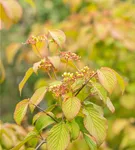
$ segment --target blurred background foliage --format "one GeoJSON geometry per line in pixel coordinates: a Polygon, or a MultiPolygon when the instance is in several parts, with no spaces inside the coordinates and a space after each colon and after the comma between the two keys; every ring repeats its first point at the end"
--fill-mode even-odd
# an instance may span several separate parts
{"type": "MultiPolygon", "coordinates": [[[[10,143],[5,149],[9,149],[11,147],[25,135],[29,127],[23,129],[13,124],[7,124],[7,122],[14,123],[13,114],[15,106],[20,100],[26,97],[30,97],[36,88],[44,84],[47,78],[41,74],[38,76],[33,75],[29,80],[21,97],[19,96],[18,85],[27,70],[32,64],[39,59],[34,54],[30,47],[24,44],[30,35],[35,35],[44,34],[47,29],[60,29],[64,31],[67,37],[67,39],[63,50],[75,52],[82,56],[82,62],[88,65],[92,68],[96,69],[102,66],[107,66],[112,68],[118,72],[124,77],[126,84],[126,91],[120,98],[120,91],[116,90],[115,94],[110,97],[116,109],[115,113],[111,114],[107,109],[103,109],[107,118],[109,127],[106,142],[101,147],[101,149],[108,150],[135,150],[135,1],[133,0],[34,0],[0,0],[1,16],[0,20],[1,38],[0,51],[1,55],[0,66],[0,78],[1,86],[0,90],[1,108],[1,125],[3,128],[3,133],[8,131],[10,134],[6,137],[7,134],[2,135],[8,139],[3,142],[10,141],[5,144],[10,143]],[[9,137],[14,137],[14,141],[11,142],[9,137]]],[[[81,136],[77,141],[73,142],[69,147],[70,150],[87,150],[88,148],[81,136]]],[[[44,108],[53,102],[47,100],[51,97],[48,95],[46,103],[41,104],[44,108]]],[[[56,49],[55,45],[52,44],[51,49],[56,49]]],[[[41,51],[44,51],[44,47],[41,47],[41,51]]]]}

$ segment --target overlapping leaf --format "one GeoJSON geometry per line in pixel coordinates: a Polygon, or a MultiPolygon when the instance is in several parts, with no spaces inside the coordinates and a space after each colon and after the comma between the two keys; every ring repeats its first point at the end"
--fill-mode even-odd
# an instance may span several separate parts
{"type": "Polygon", "coordinates": [[[14,118],[17,124],[20,124],[24,117],[27,111],[28,105],[28,101],[29,103],[28,99],[24,99],[23,101],[19,102],[16,106],[14,114],[14,118]]]}
{"type": "Polygon", "coordinates": [[[101,145],[105,139],[106,135],[106,119],[102,116],[100,114],[92,105],[90,107],[90,105],[86,107],[83,109],[83,113],[87,116],[84,119],[84,125],[86,129],[87,129],[91,136],[92,135],[94,137],[98,145],[101,145]]]}
{"type": "Polygon", "coordinates": [[[21,147],[27,142],[33,138],[34,138],[39,134],[35,131],[30,131],[32,132],[29,132],[23,141],[18,144],[13,148],[10,150],[20,150],[21,147]]]}
{"type": "Polygon", "coordinates": [[[43,116],[43,114],[37,119],[35,127],[39,133],[40,132],[43,130],[43,129],[52,124],[56,122],[50,117],[45,114],[43,116]]]}
{"type": "Polygon", "coordinates": [[[77,124],[75,120],[72,120],[72,121],[68,123],[68,125],[71,137],[71,140],[74,140],[78,138],[80,131],[79,125],[77,124]]]}
{"type": "Polygon", "coordinates": [[[56,125],[51,129],[47,138],[47,146],[48,150],[65,150],[67,147],[70,141],[70,137],[68,129],[66,126],[67,125],[63,122],[60,122],[60,123],[56,125]]]}
{"type": "Polygon", "coordinates": [[[86,142],[90,148],[92,150],[97,150],[97,146],[96,142],[93,137],[85,133],[84,134],[84,138],[86,142]]]}
{"type": "Polygon", "coordinates": [[[63,31],[59,30],[50,30],[49,32],[53,40],[57,43],[59,47],[63,47],[61,46],[65,43],[66,37],[63,31]]]}
{"type": "Polygon", "coordinates": [[[103,101],[107,106],[112,113],[116,110],[115,109],[111,101],[107,95],[107,91],[104,89],[102,85],[96,82],[92,82],[91,80],[91,83],[93,87],[95,94],[96,92],[99,97],[100,97],[101,101],[102,99],[103,101]]]}
{"type": "Polygon", "coordinates": [[[36,106],[34,105],[38,105],[43,99],[47,90],[47,87],[45,86],[43,87],[42,87],[36,90],[32,97],[31,97],[30,101],[30,105],[29,105],[31,112],[33,112],[36,106]]]}
{"type": "Polygon", "coordinates": [[[72,120],[78,113],[80,109],[81,105],[80,100],[76,97],[70,97],[72,98],[65,99],[62,103],[62,109],[64,113],[64,114],[68,120],[72,120]]]}

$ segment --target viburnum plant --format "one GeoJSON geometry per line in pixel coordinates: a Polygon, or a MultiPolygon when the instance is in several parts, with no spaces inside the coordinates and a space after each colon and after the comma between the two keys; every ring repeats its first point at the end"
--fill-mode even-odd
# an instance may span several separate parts
{"type": "Polygon", "coordinates": [[[40,70],[48,75],[50,79],[48,81],[47,85],[39,88],[34,93],[31,98],[28,98],[23,100],[17,104],[14,114],[14,118],[16,123],[20,125],[26,114],[28,109],[33,113],[36,107],[40,112],[34,115],[32,123],[35,129],[29,133],[22,142],[17,145],[11,150],[16,150],[20,149],[23,145],[34,138],[38,138],[38,145],[34,144],[35,149],[37,149],[45,143],[48,150],[66,150],[70,142],[77,139],[80,134],[82,134],[86,142],[91,149],[95,150],[105,141],[107,129],[107,122],[103,115],[102,107],[96,104],[91,101],[91,97],[94,97],[100,100],[108,107],[111,112],[116,111],[109,97],[118,84],[123,94],[125,89],[125,85],[124,81],[120,75],[112,69],[107,67],[103,67],[97,70],[93,70],[87,66],[82,67],[84,68],[79,68],[75,65],[75,61],[80,61],[81,57],[72,52],[62,52],[61,50],[66,38],[65,34],[60,30],[48,30],[46,34],[37,36],[31,36],[26,42],[26,44],[31,44],[35,53],[40,59],[38,62],[34,63],[32,67],[28,69],[22,81],[20,82],[19,87],[20,95],[26,82],[34,72],[36,75],[40,70]],[[40,102],[45,98],[46,93],[51,93],[55,100],[54,104],[50,106],[45,110],[39,106],[40,102]],[[58,56],[51,56],[50,45],[51,43],[55,43],[57,46],[58,52],[57,50],[58,56]],[[48,51],[48,55],[43,55],[40,50],[39,45],[45,44],[48,51]],[[68,66],[73,67],[72,72],[68,72],[67,69],[68,66]],[[65,72],[62,73],[61,68],[65,68],[65,72]],[[54,112],[52,111],[56,108],[60,110],[54,112]],[[45,137],[43,134],[44,130],[46,132],[45,137]]]}

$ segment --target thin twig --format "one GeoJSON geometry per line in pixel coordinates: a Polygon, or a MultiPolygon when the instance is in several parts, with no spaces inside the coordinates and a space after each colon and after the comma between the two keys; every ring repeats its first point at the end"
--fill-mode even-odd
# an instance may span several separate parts
{"type": "Polygon", "coordinates": [[[31,104],[33,105],[43,112],[48,116],[54,120],[54,121],[58,123],[58,121],[52,116],[45,111],[40,107],[39,106],[32,103],[31,104]]]}
{"type": "Polygon", "coordinates": [[[85,83],[80,87],[75,95],[76,97],[80,92],[88,83],[90,79],[94,77],[97,73],[98,72],[94,73],[95,74],[91,75],[89,79],[85,81],[85,83]]]}
{"type": "Polygon", "coordinates": [[[34,149],[37,150],[45,143],[47,142],[44,140],[42,140],[40,144],[39,142],[39,145],[34,149]]]}

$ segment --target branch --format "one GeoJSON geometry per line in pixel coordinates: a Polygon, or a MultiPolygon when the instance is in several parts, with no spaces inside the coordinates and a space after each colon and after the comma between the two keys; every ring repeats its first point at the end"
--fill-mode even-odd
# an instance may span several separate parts
{"type": "Polygon", "coordinates": [[[58,123],[58,121],[52,116],[45,111],[40,107],[39,106],[32,103],[31,104],[33,105],[43,112],[48,116],[54,120],[54,121],[58,123]]]}
{"type": "Polygon", "coordinates": [[[44,140],[42,140],[40,144],[39,142],[39,145],[34,149],[37,150],[45,143],[47,142],[44,140]]]}
{"type": "Polygon", "coordinates": [[[76,97],[80,92],[88,83],[90,79],[94,77],[97,73],[98,72],[94,73],[95,74],[91,75],[89,79],[85,81],[85,83],[80,87],[75,95],[76,97]]]}

